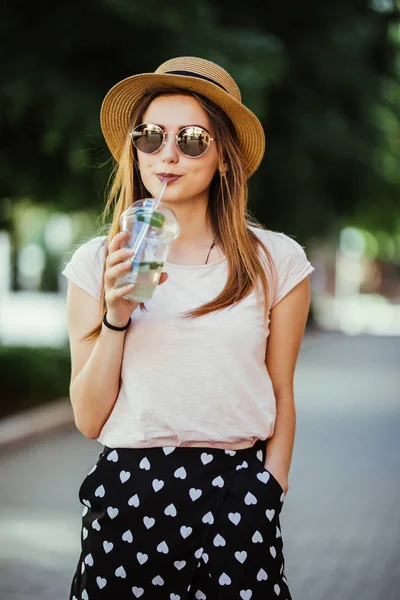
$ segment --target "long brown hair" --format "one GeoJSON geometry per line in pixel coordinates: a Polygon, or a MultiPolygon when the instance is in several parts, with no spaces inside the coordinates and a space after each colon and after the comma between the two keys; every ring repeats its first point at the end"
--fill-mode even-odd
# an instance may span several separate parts
{"type": "MultiPolygon", "coordinates": [[[[119,164],[115,163],[109,182],[106,204],[101,217],[102,226],[107,228],[107,246],[120,230],[120,216],[134,201],[150,195],[143,185],[138,168],[136,151],[131,141],[129,133],[137,124],[141,123],[143,114],[155,98],[160,95],[183,94],[194,96],[205,111],[211,123],[216,140],[220,164],[225,161],[228,171],[223,174],[217,169],[210,188],[207,216],[227,259],[228,275],[225,287],[215,299],[197,308],[182,314],[182,318],[197,318],[217,310],[221,310],[241,301],[260,285],[265,300],[264,319],[268,317],[269,297],[269,287],[265,269],[270,269],[271,276],[276,277],[275,266],[268,250],[249,226],[264,229],[248,210],[248,190],[244,165],[234,126],[224,111],[204,96],[178,88],[156,87],[145,93],[132,112],[130,123],[120,157],[119,164]],[[112,213],[112,220],[110,226],[105,224],[112,213]],[[266,262],[262,261],[259,250],[263,252],[266,262]],[[217,141],[223,139],[223,145],[217,141]]],[[[101,321],[106,310],[104,283],[104,264],[99,311],[99,324],[85,336],[83,340],[96,340],[101,330],[101,321]]],[[[141,309],[145,309],[144,303],[140,303],[141,309]]]]}

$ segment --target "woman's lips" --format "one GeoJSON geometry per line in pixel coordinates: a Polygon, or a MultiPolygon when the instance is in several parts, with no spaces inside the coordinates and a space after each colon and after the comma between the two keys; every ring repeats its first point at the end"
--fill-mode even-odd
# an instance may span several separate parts
{"type": "Polygon", "coordinates": [[[166,179],[169,185],[173,183],[178,180],[181,176],[179,175],[174,176],[174,175],[157,174],[157,176],[161,182],[164,182],[166,179]]]}

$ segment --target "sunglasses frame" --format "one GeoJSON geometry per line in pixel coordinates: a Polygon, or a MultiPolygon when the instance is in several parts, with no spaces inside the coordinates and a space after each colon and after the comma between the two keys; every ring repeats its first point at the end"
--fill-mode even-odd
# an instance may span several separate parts
{"type": "Polygon", "coordinates": [[[176,134],[172,131],[164,131],[163,128],[156,124],[152,123],[141,123],[136,125],[130,134],[131,138],[133,144],[137,150],[149,155],[155,154],[160,151],[163,146],[167,143],[167,136],[170,134],[175,135],[175,140],[175,144],[178,150],[187,158],[196,159],[204,156],[204,155],[208,150],[211,144],[209,143],[204,151],[200,155],[196,156],[191,156],[184,153],[181,149],[178,144],[178,138],[182,131],[191,127],[195,127],[202,130],[207,134],[209,138],[209,142],[215,141],[215,138],[211,137],[208,131],[204,128],[197,125],[189,125],[182,128],[176,134]],[[161,143],[158,149],[152,152],[145,152],[136,146],[133,136],[134,131],[139,127],[145,125],[150,125],[157,128],[162,132],[163,136],[161,143]]]}

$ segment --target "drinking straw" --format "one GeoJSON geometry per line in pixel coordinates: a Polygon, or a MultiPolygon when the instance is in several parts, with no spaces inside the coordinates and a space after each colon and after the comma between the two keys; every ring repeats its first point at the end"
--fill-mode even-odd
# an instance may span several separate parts
{"type": "MultiPolygon", "coordinates": [[[[135,241],[132,249],[134,253],[130,260],[133,262],[138,249],[143,239],[146,234],[150,224],[151,216],[148,223],[144,223],[142,228],[136,240],[135,241]]],[[[153,214],[161,200],[165,190],[168,183],[168,179],[165,179],[161,187],[155,202],[153,209],[153,214]]]]}

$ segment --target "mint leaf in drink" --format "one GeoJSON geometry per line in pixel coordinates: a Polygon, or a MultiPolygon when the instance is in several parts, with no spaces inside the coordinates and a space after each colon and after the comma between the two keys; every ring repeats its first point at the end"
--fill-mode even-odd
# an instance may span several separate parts
{"type": "Polygon", "coordinates": [[[163,264],[162,262],[152,262],[150,265],[150,269],[153,270],[159,270],[157,269],[162,268],[163,264]]]}
{"type": "Polygon", "coordinates": [[[165,215],[158,211],[154,211],[151,215],[147,214],[143,211],[138,211],[136,217],[139,222],[144,222],[149,224],[154,227],[161,228],[165,221],[165,215]]]}

